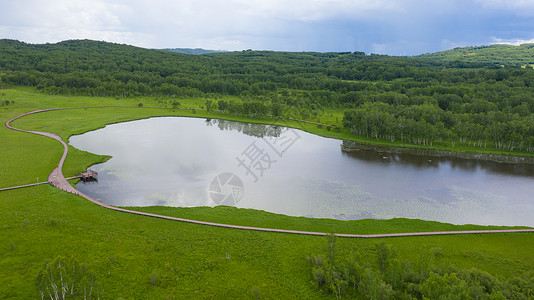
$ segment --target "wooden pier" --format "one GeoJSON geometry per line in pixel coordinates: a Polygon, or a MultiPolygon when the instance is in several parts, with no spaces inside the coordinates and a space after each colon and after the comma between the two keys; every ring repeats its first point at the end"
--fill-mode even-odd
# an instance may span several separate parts
{"type": "Polygon", "coordinates": [[[87,172],[80,173],[75,177],[80,178],[83,182],[91,181],[98,181],[98,174],[96,171],[90,170],[85,171],[87,172]]]}

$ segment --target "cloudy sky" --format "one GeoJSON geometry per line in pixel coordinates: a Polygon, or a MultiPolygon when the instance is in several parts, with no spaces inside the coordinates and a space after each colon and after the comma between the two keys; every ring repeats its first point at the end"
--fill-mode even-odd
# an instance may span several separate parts
{"type": "Polygon", "coordinates": [[[0,38],[15,39],[30,43],[56,42],[69,39],[94,39],[128,44],[148,48],[196,48],[234,50],[252,49],[263,50],[311,51],[363,51],[367,53],[398,55],[413,55],[444,50],[460,46],[483,45],[498,43],[516,44],[534,41],[534,0],[0,0],[0,38]]]}

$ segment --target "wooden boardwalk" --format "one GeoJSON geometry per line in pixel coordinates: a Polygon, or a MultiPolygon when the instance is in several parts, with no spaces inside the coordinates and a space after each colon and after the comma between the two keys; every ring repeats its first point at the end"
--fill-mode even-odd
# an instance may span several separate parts
{"type": "Polygon", "coordinates": [[[10,187],[0,188],[0,191],[10,190],[14,189],[18,189],[23,188],[35,186],[44,184],[48,184],[50,182],[40,182],[36,183],[30,184],[16,186],[10,187]]]}
{"type": "MultiPolygon", "coordinates": [[[[29,112],[13,118],[6,122],[6,127],[13,130],[46,136],[54,139],[60,142],[64,147],[64,152],[57,166],[51,173],[48,179],[48,183],[62,190],[82,197],[102,207],[116,211],[144,216],[189,223],[235,229],[282,233],[323,236],[329,233],[279,229],[232,225],[193,220],[148,213],[129,210],[112,206],[101,202],[80,192],[69,184],[62,171],[63,164],[68,153],[68,147],[61,137],[52,133],[35,131],[29,131],[16,128],[9,125],[13,121],[27,115],[61,109],[56,107],[53,109],[46,109],[29,112]]],[[[423,232],[401,233],[377,234],[341,234],[335,233],[335,236],[351,238],[381,238],[398,237],[421,236],[449,235],[468,234],[510,233],[534,233],[534,229],[512,229],[508,230],[486,230],[454,231],[423,232]]],[[[25,187],[25,186],[0,189],[1,190],[25,187]]],[[[34,186],[44,183],[37,183],[26,186],[34,186]]],[[[77,176],[68,178],[69,179],[77,178],[77,176]]],[[[67,110],[73,108],[63,108],[67,110]]]]}

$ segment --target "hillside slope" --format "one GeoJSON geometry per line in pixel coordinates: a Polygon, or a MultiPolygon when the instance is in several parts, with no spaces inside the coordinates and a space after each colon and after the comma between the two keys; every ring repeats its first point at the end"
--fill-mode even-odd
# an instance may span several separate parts
{"type": "Polygon", "coordinates": [[[495,45],[457,48],[439,52],[420,55],[414,58],[430,61],[441,62],[456,62],[483,63],[512,66],[514,65],[525,66],[534,66],[534,44],[523,44],[519,46],[516,46],[504,44],[493,44],[495,45]]]}

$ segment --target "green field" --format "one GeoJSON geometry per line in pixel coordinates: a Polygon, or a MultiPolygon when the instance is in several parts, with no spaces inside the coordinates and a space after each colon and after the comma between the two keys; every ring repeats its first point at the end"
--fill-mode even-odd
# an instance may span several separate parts
{"type": "MultiPolygon", "coordinates": [[[[91,203],[80,197],[65,193],[47,185],[0,192],[0,298],[28,299],[41,297],[35,282],[43,265],[59,256],[73,257],[93,273],[101,299],[250,298],[333,298],[334,294],[321,292],[315,283],[308,257],[326,252],[327,238],[320,237],[226,229],[157,219],[110,211],[91,203]]],[[[395,250],[399,260],[413,263],[415,269],[442,270],[449,268],[460,270],[474,268],[487,272],[501,281],[516,277],[531,278],[528,272],[534,268],[534,234],[500,234],[414,237],[383,239],[337,239],[340,258],[357,252],[369,258],[377,254],[376,245],[384,241],[395,250]],[[427,252],[440,253],[429,262],[427,252]]],[[[206,117],[205,112],[198,110],[204,101],[200,99],[180,99],[182,108],[194,108],[198,111],[148,108],[161,105],[156,98],[120,99],[115,98],[46,96],[25,88],[0,90],[1,98],[15,103],[0,107],[0,119],[2,123],[22,113],[42,108],[99,106],[103,105],[134,106],[143,102],[143,108],[109,107],[54,111],[32,115],[13,122],[14,127],[58,133],[65,141],[69,136],[98,128],[111,123],[163,115],[206,117]]],[[[489,227],[469,225],[461,226],[407,219],[350,221],[322,220],[290,217],[258,211],[224,207],[208,208],[175,208],[153,207],[142,210],[168,215],[233,224],[331,232],[374,233],[480,229],[489,227]]],[[[48,138],[10,130],[2,126],[0,130],[0,188],[43,181],[60,159],[62,148],[60,144],[48,138]]],[[[63,172],[69,177],[106,158],[71,148],[63,172]]],[[[304,129],[317,134],[343,135],[312,125],[304,125],[304,129]]],[[[228,119],[245,120],[239,117],[223,116],[228,119]]],[[[209,117],[222,117],[217,112],[209,117]]]]}

